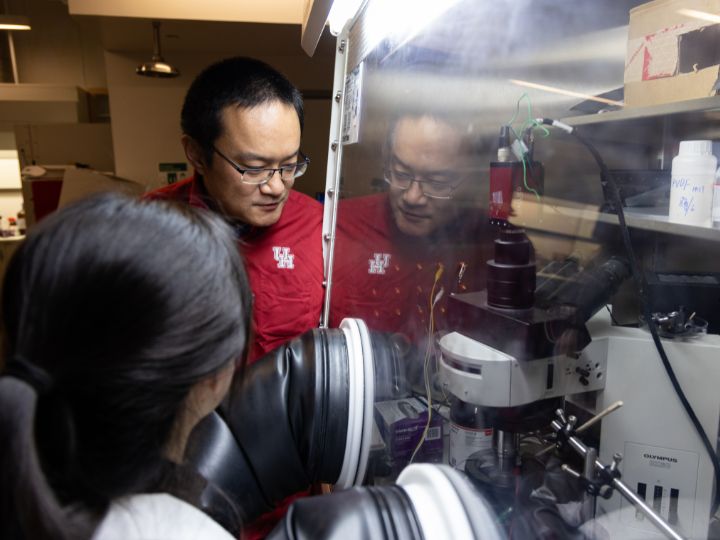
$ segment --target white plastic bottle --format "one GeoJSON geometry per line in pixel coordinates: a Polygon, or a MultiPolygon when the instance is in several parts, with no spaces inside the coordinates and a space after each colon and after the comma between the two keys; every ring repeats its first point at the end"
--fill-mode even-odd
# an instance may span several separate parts
{"type": "Polygon", "coordinates": [[[712,227],[713,197],[717,160],[712,153],[712,142],[708,140],[697,140],[695,141],[681,141],[678,155],[672,160],[669,220],[675,223],[706,227],[712,227]]]}

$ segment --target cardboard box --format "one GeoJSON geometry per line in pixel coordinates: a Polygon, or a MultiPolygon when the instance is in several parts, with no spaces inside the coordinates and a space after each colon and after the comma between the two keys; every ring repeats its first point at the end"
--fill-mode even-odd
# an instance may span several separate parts
{"type": "Polygon", "coordinates": [[[702,18],[704,13],[710,18],[720,16],[720,0],[655,0],[631,9],[628,36],[628,42],[624,76],[625,105],[629,107],[644,106],[708,97],[717,94],[713,89],[720,75],[720,24],[702,18]]]}
{"type": "MultiPolygon", "coordinates": [[[[397,472],[407,464],[421,437],[427,422],[427,407],[416,398],[404,398],[402,399],[375,403],[376,421],[381,435],[389,452],[393,469],[397,472]]],[[[434,413],[431,419],[430,427],[426,439],[416,455],[415,462],[431,462],[438,463],[442,461],[443,453],[442,418],[434,413]]]]}

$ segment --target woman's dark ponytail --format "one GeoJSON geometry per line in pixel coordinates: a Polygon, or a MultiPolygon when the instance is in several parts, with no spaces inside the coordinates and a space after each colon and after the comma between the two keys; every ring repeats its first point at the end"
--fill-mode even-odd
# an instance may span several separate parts
{"type": "Polygon", "coordinates": [[[32,539],[36,538],[60,540],[89,537],[93,526],[87,513],[78,510],[70,514],[60,504],[49,486],[39,460],[34,439],[35,421],[35,412],[39,394],[34,383],[18,377],[21,372],[16,362],[10,361],[7,365],[6,373],[0,378],[0,441],[0,491],[0,537],[7,539],[32,539]]]}

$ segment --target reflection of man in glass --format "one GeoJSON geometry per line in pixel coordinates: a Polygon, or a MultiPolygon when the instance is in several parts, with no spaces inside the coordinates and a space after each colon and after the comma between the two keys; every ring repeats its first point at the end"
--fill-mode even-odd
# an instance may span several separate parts
{"type": "Polygon", "coordinates": [[[451,293],[484,288],[485,254],[482,244],[491,242],[485,214],[470,196],[478,183],[472,168],[471,144],[464,127],[441,117],[424,114],[401,116],[392,124],[387,137],[383,157],[383,175],[387,191],[379,194],[342,200],[339,207],[331,300],[331,325],[346,317],[364,318],[370,328],[404,334],[410,341],[417,344],[435,330],[444,326],[447,300],[451,293]]]}
{"type": "Polygon", "coordinates": [[[457,204],[452,199],[453,194],[467,178],[468,161],[467,146],[461,133],[448,123],[431,116],[401,117],[395,124],[388,138],[388,153],[384,176],[386,182],[390,184],[389,201],[396,227],[404,234],[417,237],[429,235],[452,219],[457,204]]]}

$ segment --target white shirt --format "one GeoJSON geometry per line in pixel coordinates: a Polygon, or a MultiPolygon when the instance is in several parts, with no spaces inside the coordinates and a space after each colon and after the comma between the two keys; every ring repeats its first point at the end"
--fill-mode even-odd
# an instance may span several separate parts
{"type": "Polygon", "coordinates": [[[121,498],[114,502],[93,535],[92,540],[235,540],[232,535],[199,509],[171,495],[164,493],[134,495],[121,498]]]}

